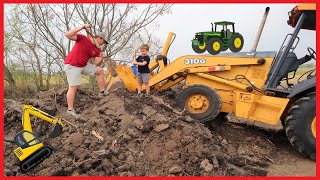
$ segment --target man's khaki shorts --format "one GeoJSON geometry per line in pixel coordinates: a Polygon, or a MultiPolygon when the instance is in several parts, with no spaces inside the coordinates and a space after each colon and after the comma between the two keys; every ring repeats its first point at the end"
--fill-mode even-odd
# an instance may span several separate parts
{"type": "Polygon", "coordinates": [[[67,79],[69,86],[77,86],[81,84],[81,74],[94,75],[96,71],[97,71],[99,67],[89,63],[84,67],[79,67],[73,66],[69,64],[64,64],[64,71],[66,72],[67,78],[67,79]]]}

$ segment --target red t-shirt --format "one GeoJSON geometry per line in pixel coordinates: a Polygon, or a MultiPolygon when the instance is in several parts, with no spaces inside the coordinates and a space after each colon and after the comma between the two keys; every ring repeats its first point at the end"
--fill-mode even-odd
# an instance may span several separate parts
{"type": "Polygon", "coordinates": [[[64,64],[69,64],[73,66],[79,67],[83,67],[86,66],[90,58],[95,57],[100,57],[100,51],[90,40],[90,39],[85,36],[80,34],[76,34],[77,38],[76,42],[75,42],[74,46],[71,51],[67,56],[64,61],[64,64]]]}

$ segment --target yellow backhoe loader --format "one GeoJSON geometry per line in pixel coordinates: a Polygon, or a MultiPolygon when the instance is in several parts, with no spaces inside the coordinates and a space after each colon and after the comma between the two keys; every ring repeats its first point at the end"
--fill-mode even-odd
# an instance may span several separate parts
{"type": "MultiPolygon", "coordinates": [[[[294,28],[293,32],[287,35],[278,52],[255,52],[269,9],[267,8],[260,25],[254,45],[251,52],[229,53],[222,53],[216,56],[208,55],[188,55],[179,57],[170,64],[166,65],[162,60],[153,61],[148,65],[153,72],[151,76],[150,83],[151,88],[155,90],[165,90],[173,86],[178,83],[183,83],[184,87],[179,93],[177,97],[177,104],[181,109],[186,108],[193,118],[204,121],[213,120],[223,114],[231,113],[238,117],[245,118],[270,124],[275,125],[281,120],[283,124],[288,138],[291,144],[301,153],[314,160],[316,156],[316,78],[314,69],[305,74],[306,79],[292,84],[288,81],[294,78],[300,65],[316,58],[316,52],[310,47],[306,48],[309,53],[303,57],[298,58],[294,51],[300,40],[298,36],[300,30],[305,29],[312,30],[316,29],[316,4],[300,4],[293,8],[289,13],[289,17],[288,24],[294,28]],[[157,72],[153,71],[157,68],[157,72]]],[[[107,80],[109,88],[121,81],[129,91],[135,91],[137,86],[137,80],[130,67],[123,65],[116,65],[117,76],[108,75],[107,80]]],[[[174,34],[170,32],[161,54],[166,56],[172,41],[174,34]]]]}
{"type": "Polygon", "coordinates": [[[17,157],[21,162],[20,168],[24,171],[28,171],[33,168],[51,155],[52,151],[51,147],[40,142],[40,139],[35,135],[34,135],[32,131],[30,115],[37,117],[55,125],[52,132],[49,136],[51,138],[59,136],[61,134],[63,126],[61,119],[56,118],[30,105],[23,105],[23,111],[22,122],[23,130],[21,131],[15,136],[14,141],[18,148],[15,149],[14,152],[17,157]]]}

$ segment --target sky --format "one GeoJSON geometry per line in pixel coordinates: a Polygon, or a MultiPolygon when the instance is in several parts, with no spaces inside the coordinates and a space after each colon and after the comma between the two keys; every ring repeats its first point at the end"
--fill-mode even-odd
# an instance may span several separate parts
{"type": "MultiPolygon", "coordinates": [[[[241,34],[244,38],[244,45],[241,52],[246,52],[251,50],[262,18],[266,7],[271,7],[256,51],[278,51],[287,34],[293,32],[293,28],[287,24],[288,16],[289,11],[297,5],[295,4],[174,4],[172,7],[172,13],[161,16],[157,19],[159,27],[154,33],[164,42],[165,42],[168,32],[173,32],[176,34],[176,38],[171,47],[168,54],[168,58],[172,60],[184,55],[192,55],[196,53],[192,51],[191,42],[196,32],[207,31],[211,30],[211,23],[225,20],[235,22],[235,30],[241,34]]],[[[307,47],[310,47],[316,50],[316,31],[305,30],[301,30],[299,35],[300,41],[295,51],[293,51],[297,54],[298,58],[308,54],[307,47]]],[[[225,52],[231,52],[229,49],[225,52]]]]}

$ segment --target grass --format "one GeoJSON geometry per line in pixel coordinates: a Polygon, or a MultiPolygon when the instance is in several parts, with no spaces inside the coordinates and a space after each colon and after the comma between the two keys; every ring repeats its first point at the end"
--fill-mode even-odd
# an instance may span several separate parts
{"type": "MultiPolygon", "coordinates": [[[[38,92],[35,80],[32,77],[32,75],[26,76],[20,76],[16,75],[13,77],[15,80],[16,89],[12,89],[6,81],[4,83],[4,92],[5,98],[11,99],[30,98],[34,97],[38,92]]],[[[80,88],[83,89],[90,90],[88,91],[93,91],[97,90],[96,80],[95,77],[92,77],[93,83],[90,83],[90,76],[86,75],[82,75],[81,80],[81,84],[80,88]]],[[[52,75],[49,82],[50,86],[49,89],[53,87],[62,87],[60,88],[68,87],[68,85],[64,79],[59,75],[52,75]]],[[[48,90],[46,86],[46,81],[47,77],[45,74],[43,77],[43,83],[44,87],[39,91],[43,91],[48,90]]]]}
{"type": "MultiPolygon", "coordinates": [[[[302,75],[307,72],[313,69],[314,68],[299,68],[296,73],[295,75],[295,79],[294,77],[293,82],[294,80],[298,80],[301,76],[302,75]]],[[[307,76],[308,72],[303,78],[300,79],[303,80],[307,78],[307,76]]],[[[292,72],[293,73],[289,73],[289,77],[292,77],[294,73],[292,72]]]]}

